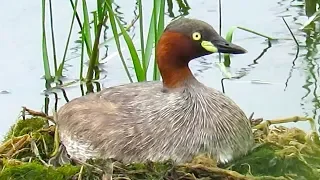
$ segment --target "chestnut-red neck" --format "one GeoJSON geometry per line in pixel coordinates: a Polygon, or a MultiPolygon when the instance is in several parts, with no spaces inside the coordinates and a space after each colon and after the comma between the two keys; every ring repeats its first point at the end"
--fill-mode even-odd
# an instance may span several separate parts
{"type": "Polygon", "coordinates": [[[159,41],[156,50],[156,56],[157,62],[163,81],[164,86],[167,88],[174,88],[181,87],[185,81],[189,78],[193,76],[188,66],[189,61],[191,60],[193,55],[196,53],[192,46],[190,39],[179,33],[167,31],[168,32],[164,32],[159,41]]]}

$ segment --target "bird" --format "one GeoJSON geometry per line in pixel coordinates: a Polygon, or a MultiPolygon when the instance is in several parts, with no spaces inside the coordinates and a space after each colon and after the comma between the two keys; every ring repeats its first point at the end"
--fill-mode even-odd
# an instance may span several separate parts
{"type": "Polygon", "coordinates": [[[176,163],[186,163],[191,161],[196,155],[204,153],[215,159],[218,164],[225,164],[249,153],[254,144],[254,140],[250,122],[243,111],[233,100],[223,93],[202,83],[196,79],[189,67],[189,62],[200,57],[216,53],[243,54],[247,52],[243,47],[227,41],[217,33],[211,25],[204,21],[197,19],[183,17],[170,21],[163,31],[155,47],[155,57],[161,76],[162,80],[135,82],[105,88],[98,92],[94,92],[74,99],[66,103],[58,110],[56,123],[58,127],[60,140],[70,158],[81,160],[111,158],[126,163],[142,163],[148,161],[155,161],[159,162],[170,160],[176,163]]]}

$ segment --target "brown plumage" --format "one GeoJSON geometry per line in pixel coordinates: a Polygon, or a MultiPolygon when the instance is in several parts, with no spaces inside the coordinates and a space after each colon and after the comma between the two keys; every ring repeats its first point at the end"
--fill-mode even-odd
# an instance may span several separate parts
{"type": "Polygon", "coordinates": [[[170,23],[164,31],[157,45],[156,54],[157,61],[163,81],[145,82],[132,83],[104,89],[97,93],[93,93],[70,101],[59,110],[57,122],[62,143],[71,157],[82,160],[90,158],[113,158],[125,162],[143,162],[147,160],[158,161],[171,159],[179,163],[189,161],[194,156],[200,153],[206,153],[217,159],[218,162],[224,163],[247,153],[253,145],[253,138],[250,123],[242,110],[230,99],[226,95],[199,82],[192,74],[188,66],[190,60],[216,52],[240,54],[246,52],[243,48],[227,42],[221,37],[216,32],[212,27],[203,21],[185,18],[181,18],[170,23]]]}

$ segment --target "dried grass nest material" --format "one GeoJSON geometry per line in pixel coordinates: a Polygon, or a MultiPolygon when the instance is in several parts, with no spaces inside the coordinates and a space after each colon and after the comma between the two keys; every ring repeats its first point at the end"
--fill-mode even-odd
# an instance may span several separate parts
{"type": "MultiPolygon", "coordinates": [[[[47,118],[39,116],[43,115],[35,114],[37,115],[27,119],[24,118],[18,121],[10,130],[0,146],[0,180],[13,179],[51,180],[80,179],[122,179],[126,180],[155,179],[165,179],[169,180],[178,179],[202,180],[213,179],[233,179],[237,180],[265,179],[289,180],[293,179],[302,180],[316,180],[320,179],[320,142],[319,135],[314,131],[307,133],[300,129],[296,128],[287,128],[283,126],[274,126],[270,129],[269,125],[279,121],[266,121],[254,127],[255,140],[258,144],[250,154],[234,161],[221,167],[216,165],[216,161],[202,154],[194,158],[192,162],[184,164],[175,164],[171,161],[161,162],[154,162],[126,164],[108,159],[89,160],[86,162],[72,162],[68,164],[55,166],[51,162],[55,153],[56,155],[57,147],[55,144],[55,132],[56,130],[54,125],[48,126],[47,118]]],[[[280,119],[280,123],[285,122],[280,119]]]]}

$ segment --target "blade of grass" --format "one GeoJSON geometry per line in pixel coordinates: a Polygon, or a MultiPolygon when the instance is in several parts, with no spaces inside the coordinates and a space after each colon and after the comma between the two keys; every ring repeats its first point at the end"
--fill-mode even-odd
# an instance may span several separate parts
{"type": "MultiPolygon", "coordinates": [[[[218,0],[218,4],[219,8],[218,7],[219,11],[219,35],[222,36],[221,34],[222,32],[222,4],[221,0],[218,0]]],[[[219,55],[219,62],[221,62],[221,57],[222,57],[220,52],[218,53],[219,55]]]]}
{"type": "MultiPolygon", "coordinates": [[[[126,31],[130,30],[131,26],[132,28],[133,26],[139,18],[139,16],[135,17],[135,18],[125,29],[126,31]]],[[[103,42],[100,44],[99,43],[99,48],[103,47],[104,45],[109,44],[107,43],[114,39],[114,36],[111,37],[107,39],[103,42]]],[[[119,32],[118,35],[119,37],[122,36],[122,32],[119,32]]]]}
{"type": "Polygon", "coordinates": [[[131,56],[133,62],[134,68],[136,75],[138,81],[140,82],[145,80],[145,73],[142,66],[141,65],[140,60],[137,53],[136,49],[132,41],[132,40],[121,23],[117,16],[115,16],[110,4],[107,4],[110,18],[111,21],[111,17],[112,15],[120,28],[121,31],[125,40],[131,56]]]}
{"type": "Polygon", "coordinates": [[[224,64],[225,63],[216,63],[217,67],[218,66],[220,70],[223,74],[225,78],[230,79],[232,78],[232,74],[231,73],[224,64]]]}
{"type": "MultiPolygon", "coordinates": [[[[90,58],[89,65],[87,73],[86,80],[87,80],[91,81],[93,77],[93,72],[96,72],[96,76],[97,75],[98,75],[97,73],[99,70],[97,67],[98,63],[99,53],[99,47],[98,49],[100,37],[103,25],[105,24],[108,18],[107,16],[103,16],[101,20],[99,20],[99,23],[96,28],[97,28],[97,33],[96,31],[94,43],[91,56],[90,58]]],[[[103,11],[105,12],[105,7],[103,11]]],[[[98,77],[100,76],[97,76],[98,77]]]]}
{"type": "MultiPolygon", "coordinates": [[[[80,17],[77,11],[77,7],[75,5],[72,0],[69,0],[70,3],[73,9],[76,14],[76,18],[81,31],[83,30],[83,26],[86,24],[82,24],[81,19],[80,21],[80,17]]],[[[89,42],[90,41],[86,38],[84,38],[85,36],[86,35],[82,35],[81,39],[82,38],[84,39],[85,43],[86,47],[91,47],[90,45],[91,41],[89,42]]],[[[91,48],[87,48],[87,53],[90,58],[91,52],[91,48]]],[[[82,8],[85,9],[86,5],[85,7],[82,8]]],[[[87,15],[88,17],[88,13],[86,13],[87,15]]]]}
{"type": "Polygon", "coordinates": [[[95,47],[95,44],[98,40],[98,44],[99,42],[100,37],[103,24],[104,23],[100,21],[105,21],[103,20],[104,16],[100,17],[103,19],[99,19],[98,13],[97,12],[93,12],[94,22],[94,26],[95,38],[96,36],[94,43],[93,50],[91,51],[98,51],[98,53],[94,56],[98,56],[96,57],[95,58],[95,65],[98,65],[99,63],[99,48],[95,47]]]}
{"type": "Polygon", "coordinates": [[[111,3],[110,0],[106,0],[106,9],[107,7],[110,22],[114,37],[116,44],[117,49],[122,63],[126,73],[130,81],[130,82],[134,82],[133,81],[130,75],[128,68],[126,64],[121,50],[119,37],[118,32],[116,27],[115,16],[114,18],[114,13],[112,13],[111,3]]]}
{"type": "Polygon", "coordinates": [[[104,16],[105,11],[104,8],[104,4],[105,0],[97,0],[97,11],[98,19],[102,20],[104,16]]]}
{"type": "Polygon", "coordinates": [[[90,28],[89,17],[86,1],[87,0],[82,0],[83,9],[83,13],[84,23],[83,21],[84,36],[81,38],[84,38],[86,42],[86,48],[89,58],[91,57],[92,51],[91,53],[92,48],[92,44],[90,28]]]}
{"type": "MultiPolygon", "coordinates": [[[[157,33],[156,40],[155,44],[157,44],[158,41],[164,29],[164,15],[165,11],[164,13],[165,2],[164,0],[160,0],[159,11],[159,17],[157,33]]],[[[154,80],[159,80],[160,78],[160,73],[156,62],[155,60],[154,67],[154,80]]]]}
{"type": "Polygon", "coordinates": [[[45,80],[50,82],[52,81],[52,77],[50,72],[50,68],[48,56],[46,40],[45,22],[45,0],[42,0],[42,51],[43,61],[45,76],[45,80]]]}
{"type": "Polygon", "coordinates": [[[148,33],[146,46],[145,49],[145,57],[146,65],[147,69],[148,69],[151,56],[153,48],[153,45],[155,41],[156,37],[156,27],[155,29],[157,22],[157,14],[155,14],[159,11],[155,10],[154,9],[155,8],[159,8],[159,7],[161,3],[160,1],[154,1],[153,9],[152,13],[150,21],[148,33]]]}
{"type": "Polygon", "coordinates": [[[243,30],[254,34],[268,39],[271,40],[276,40],[276,38],[273,38],[269,36],[265,35],[261,33],[259,33],[257,32],[244,27],[237,26],[237,28],[243,30]]]}
{"type": "Polygon", "coordinates": [[[319,20],[320,16],[320,11],[319,10],[317,11],[310,17],[308,19],[303,25],[300,29],[304,29],[310,25],[311,24],[318,20],[319,20]]]}
{"type": "MultiPolygon", "coordinates": [[[[146,67],[145,71],[149,70],[148,69],[151,56],[153,48],[154,43],[156,38],[156,29],[155,29],[157,22],[158,14],[155,13],[160,12],[159,28],[163,30],[164,18],[164,6],[165,1],[163,0],[159,0],[161,1],[154,1],[153,9],[157,8],[161,10],[153,10],[150,21],[147,39],[145,50],[145,67],[146,67]]],[[[158,34],[163,32],[159,31],[158,30],[158,34]]]]}
{"type": "Polygon", "coordinates": [[[308,17],[310,17],[316,12],[317,8],[317,0],[305,0],[305,12],[308,17]]]}
{"type": "MultiPolygon", "coordinates": [[[[155,24],[153,24],[155,32],[154,35],[155,33],[154,39],[155,45],[156,43],[158,38],[157,37],[157,27],[158,15],[158,11],[159,13],[157,2],[159,2],[158,0],[154,0],[153,7],[154,5],[153,10],[154,17],[153,15],[154,20],[153,23],[155,24]]],[[[157,64],[155,60],[153,70],[153,79],[154,81],[157,77],[156,76],[157,69],[158,69],[156,65],[157,64]]]]}
{"type": "Polygon", "coordinates": [[[155,37],[155,30],[154,25],[155,17],[154,19],[155,14],[153,12],[151,18],[151,19],[149,27],[147,39],[146,43],[145,52],[145,56],[146,68],[148,69],[151,56],[153,48],[153,45],[155,37]]]}
{"type": "Polygon", "coordinates": [[[120,28],[127,45],[133,62],[134,68],[138,82],[145,81],[146,77],[145,74],[145,70],[144,72],[142,65],[141,67],[140,58],[138,56],[136,49],[132,41],[132,40],[128,34],[125,30],[119,19],[115,16],[116,22],[117,20],[118,25],[120,28]]]}
{"type": "Polygon", "coordinates": [[[161,35],[164,29],[164,17],[165,11],[164,13],[165,5],[165,0],[160,0],[160,5],[159,9],[160,7],[159,14],[158,29],[157,34],[158,32],[157,37],[158,37],[157,42],[159,39],[159,38],[161,35]]]}
{"type": "Polygon", "coordinates": [[[73,10],[76,10],[75,13],[76,11],[76,17],[78,24],[80,28],[81,31],[83,29],[81,21],[78,13],[77,12],[75,5],[72,0],[69,0],[69,1],[71,5],[73,10]]]}
{"type": "MultiPolygon", "coordinates": [[[[74,4],[73,14],[70,27],[69,30],[69,31],[66,44],[64,51],[64,55],[63,56],[62,61],[59,66],[58,71],[57,69],[55,80],[57,80],[61,78],[62,77],[62,73],[66,59],[66,56],[69,45],[70,40],[72,31],[73,30],[73,26],[77,11],[76,13],[76,11],[78,3],[78,0],[75,0],[75,6],[74,4]]],[[[81,64],[82,66],[82,63],[81,64]]]]}
{"type": "Polygon", "coordinates": [[[142,63],[145,74],[144,76],[146,76],[147,68],[147,64],[145,55],[144,36],[143,19],[142,4],[142,0],[138,0],[139,18],[140,16],[139,20],[140,30],[140,37],[141,53],[142,63]]]}
{"type": "MultiPolygon", "coordinates": [[[[165,5],[163,0],[154,0],[154,4],[153,13],[155,14],[154,19],[154,26],[155,32],[154,41],[156,45],[162,32],[164,27],[164,7],[165,5]],[[158,26],[158,22],[159,20],[159,24],[158,26]],[[160,29],[158,28],[162,28],[162,30],[160,29]]],[[[160,79],[160,75],[158,67],[155,58],[155,61],[153,71],[153,80],[158,80],[160,79]]]]}
{"type": "Polygon", "coordinates": [[[95,11],[91,14],[93,14],[93,21],[94,27],[93,25],[94,29],[94,34],[97,35],[98,30],[97,26],[98,28],[98,22],[99,24],[98,20],[98,16],[96,11],[95,11]]]}
{"type": "Polygon", "coordinates": [[[57,63],[56,48],[54,34],[53,16],[52,11],[52,2],[53,1],[49,0],[49,6],[50,18],[51,30],[52,46],[53,53],[54,65],[54,69],[56,73],[57,71],[57,63]]]}
{"type": "MultiPolygon", "coordinates": [[[[230,42],[230,43],[232,42],[233,34],[237,27],[238,26],[234,26],[230,28],[226,36],[226,41],[230,42]]],[[[231,62],[230,57],[230,55],[228,54],[224,54],[224,66],[226,67],[230,67],[231,62]]]]}
{"type": "MultiPolygon", "coordinates": [[[[79,78],[82,82],[83,78],[83,72],[84,58],[84,48],[85,44],[83,38],[81,41],[81,50],[80,65],[80,71],[79,78]]],[[[83,31],[81,31],[81,34],[83,34],[83,31]]]]}

